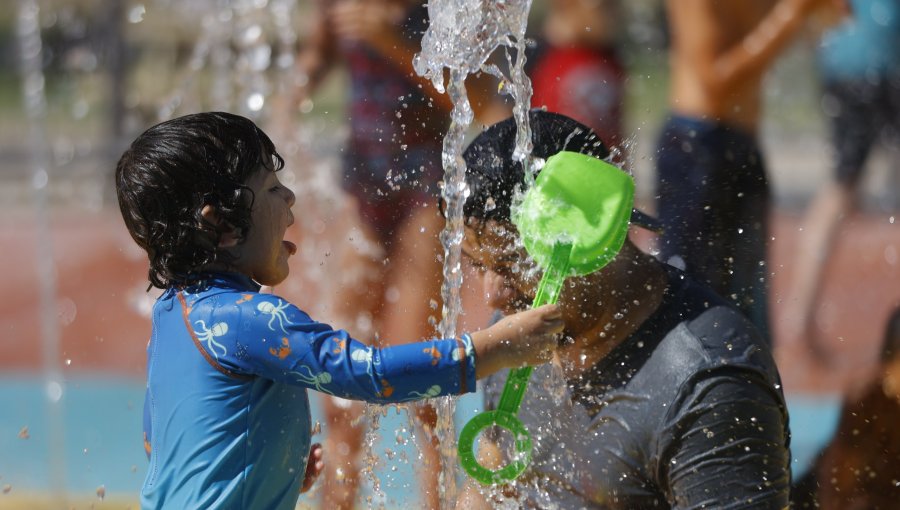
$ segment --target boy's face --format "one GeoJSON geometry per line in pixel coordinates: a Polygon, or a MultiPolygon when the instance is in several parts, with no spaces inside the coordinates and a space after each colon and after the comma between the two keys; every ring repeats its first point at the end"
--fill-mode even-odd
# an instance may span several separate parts
{"type": "Polygon", "coordinates": [[[521,243],[517,230],[511,223],[490,220],[480,223],[472,223],[466,226],[462,249],[464,253],[484,276],[484,289],[488,304],[507,313],[525,309],[531,304],[542,272],[528,255],[521,243]]]}
{"type": "Polygon", "coordinates": [[[275,171],[262,167],[249,179],[247,184],[255,194],[251,214],[251,225],[243,243],[238,244],[234,249],[237,258],[234,263],[238,270],[263,285],[273,286],[283,281],[289,274],[288,258],[296,252],[296,245],[284,239],[285,233],[294,220],[291,208],[295,201],[294,193],[280,183],[275,171]]]}

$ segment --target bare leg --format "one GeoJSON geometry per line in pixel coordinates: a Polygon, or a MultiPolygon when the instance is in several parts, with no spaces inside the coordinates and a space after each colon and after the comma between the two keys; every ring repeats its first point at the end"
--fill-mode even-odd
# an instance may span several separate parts
{"type": "MultiPolygon", "coordinates": [[[[383,308],[383,263],[384,251],[366,225],[358,221],[340,241],[343,247],[337,272],[339,280],[333,302],[332,319],[337,326],[348,330],[355,339],[365,342],[373,342],[377,329],[377,319],[383,308]]],[[[357,421],[364,413],[364,404],[330,397],[324,399],[323,409],[328,429],[324,448],[323,509],[351,509],[355,506],[359,490],[359,459],[363,447],[366,425],[364,420],[357,421]]],[[[356,214],[355,206],[351,208],[350,214],[356,214]]]]}
{"type": "Polygon", "coordinates": [[[835,182],[831,182],[818,193],[803,220],[804,229],[800,237],[793,268],[793,273],[787,306],[788,341],[800,341],[808,345],[819,362],[828,362],[828,353],[816,342],[815,327],[815,306],[821,293],[823,276],[829,259],[836,243],[835,235],[842,221],[852,210],[855,206],[854,202],[855,190],[835,182]]]}
{"type": "Polygon", "coordinates": [[[327,426],[323,457],[325,465],[323,481],[322,509],[352,510],[355,506],[359,488],[359,477],[360,467],[358,463],[362,450],[365,432],[365,420],[355,423],[364,413],[364,403],[329,397],[323,398],[323,410],[327,426]]]}
{"type": "MultiPolygon", "coordinates": [[[[445,224],[435,205],[417,210],[399,229],[391,253],[385,307],[385,339],[390,342],[408,342],[435,337],[435,320],[440,318],[440,291],[442,279],[442,266],[438,258],[441,248],[438,235],[445,224]]],[[[416,407],[416,422],[421,425],[419,446],[423,462],[420,471],[424,508],[437,509],[440,505],[438,489],[441,459],[438,439],[432,434],[437,421],[433,406],[419,403],[416,407]]]]}

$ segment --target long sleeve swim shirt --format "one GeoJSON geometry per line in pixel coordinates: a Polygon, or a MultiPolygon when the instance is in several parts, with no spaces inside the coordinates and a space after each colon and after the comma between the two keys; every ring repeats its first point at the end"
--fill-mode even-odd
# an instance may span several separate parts
{"type": "Polygon", "coordinates": [[[259,294],[259,285],[242,275],[210,274],[197,286],[167,290],[153,306],[151,339],[148,345],[148,382],[144,410],[144,446],[151,460],[141,495],[141,506],[146,509],[292,509],[296,505],[310,448],[311,420],[307,389],[313,389],[329,395],[378,403],[395,403],[475,391],[474,349],[469,338],[428,341],[381,349],[370,347],[350,337],[348,333],[315,321],[304,312],[277,295],[259,294]]]}

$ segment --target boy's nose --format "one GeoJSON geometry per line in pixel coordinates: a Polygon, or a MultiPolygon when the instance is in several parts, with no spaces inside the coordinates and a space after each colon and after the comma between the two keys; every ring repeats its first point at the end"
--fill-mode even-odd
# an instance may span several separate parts
{"type": "Polygon", "coordinates": [[[296,197],[294,192],[288,188],[284,188],[287,190],[288,196],[287,200],[289,207],[293,207],[295,203],[296,197]]]}

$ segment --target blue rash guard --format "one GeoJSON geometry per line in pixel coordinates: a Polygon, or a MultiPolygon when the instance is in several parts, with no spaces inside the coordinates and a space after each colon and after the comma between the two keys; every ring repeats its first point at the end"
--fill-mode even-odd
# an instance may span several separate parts
{"type": "Polygon", "coordinates": [[[475,391],[475,351],[467,334],[460,340],[436,340],[382,349],[369,347],[351,338],[348,333],[314,321],[306,313],[276,295],[260,294],[258,285],[244,276],[220,273],[207,275],[202,284],[182,289],[168,289],[153,307],[152,336],[148,348],[148,384],[144,410],[145,447],[151,461],[141,494],[142,509],[293,509],[296,504],[310,448],[311,420],[307,389],[314,389],[334,396],[380,403],[394,403],[475,391]]]}

